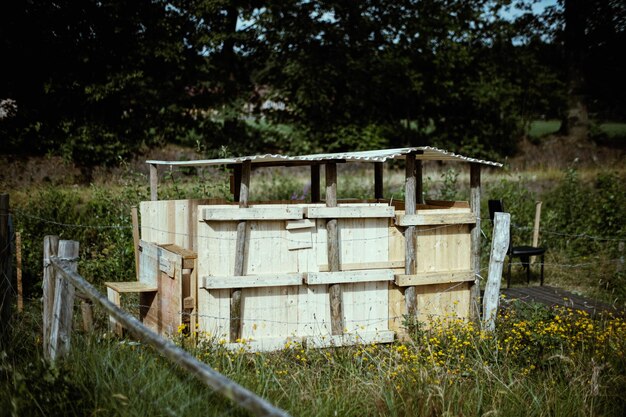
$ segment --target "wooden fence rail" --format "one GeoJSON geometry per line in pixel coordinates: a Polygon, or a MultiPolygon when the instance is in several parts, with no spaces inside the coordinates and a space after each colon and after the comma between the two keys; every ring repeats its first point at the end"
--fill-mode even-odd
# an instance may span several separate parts
{"type": "MultiPolygon", "coordinates": [[[[113,317],[127,329],[130,333],[143,342],[151,346],[168,359],[191,373],[204,384],[256,416],[290,416],[286,412],[274,406],[262,398],[219,373],[206,364],[199,361],[187,352],[170,341],[161,337],[146,327],[128,313],[122,310],[110,301],[73,269],[71,265],[72,260],[64,260],[52,254],[49,258],[50,265],[54,268],[57,281],[54,289],[55,299],[61,297],[56,290],[68,286],[77,289],[94,303],[103,307],[109,315],[113,317]]],[[[65,307],[69,314],[53,314],[50,319],[52,329],[64,328],[71,325],[72,320],[71,313],[74,309],[65,307]]],[[[62,292],[66,295],[61,304],[65,306],[73,306],[74,300],[73,291],[62,292]]],[[[57,357],[65,351],[56,349],[57,357]]],[[[52,342],[48,341],[46,345],[50,346],[52,342]]],[[[48,334],[53,335],[52,330],[48,334]]],[[[65,339],[69,344],[69,338],[65,339]]],[[[77,248],[78,243],[74,242],[77,248]]]]}

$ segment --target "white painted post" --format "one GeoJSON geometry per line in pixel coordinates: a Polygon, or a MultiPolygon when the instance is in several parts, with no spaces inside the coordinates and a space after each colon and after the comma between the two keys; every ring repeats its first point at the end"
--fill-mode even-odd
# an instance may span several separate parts
{"type": "Polygon", "coordinates": [[[510,235],[510,214],[497,212],[494,218],[494,229],[493,233],[488,276],[487,282],[483,299],[483,326],[486,331],[495,331],[495,320],[497,313],[500,289],[504,259],[508,250],[510,235]]]}

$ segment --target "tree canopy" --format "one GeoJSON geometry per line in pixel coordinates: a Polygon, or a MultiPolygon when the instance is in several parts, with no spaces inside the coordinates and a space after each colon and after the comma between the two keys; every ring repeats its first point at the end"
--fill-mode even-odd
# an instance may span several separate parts
{"type": "MultiPolygon", "coordinates": [[[[197,145],[211,153],[224,146],[235,152],[338,150],[393,146],[434,144],[482,156],[511,155],[526,123],[539,116],[563,117],[568,111],[567,91],[572,49],[564,4],[558,3],[540,15],[530,12],[533,1],[467,0],[296,0],[259,2],[254,0],[141,0],[130,2],[111,0],[59,1],[9,2],[0,18],[0,51],[4,59],[0,88],[0,100],[13,106],[0,117],[3,153],[58,153],[84,165],[112,163],[140,149],[172,142],[197,145]]],[[[617,52],[624,43],[626,24],[625,5],[615,0],[595,0],[585,3],[584,36],[573,49],[582,51],[577,62],[586,86],[583,98],[598,118],[625,119],[623,54],[617,52]]]]}

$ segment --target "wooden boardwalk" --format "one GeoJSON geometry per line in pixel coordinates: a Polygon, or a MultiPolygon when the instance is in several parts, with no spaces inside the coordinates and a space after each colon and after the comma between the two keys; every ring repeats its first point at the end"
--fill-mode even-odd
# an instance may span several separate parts
{"type": "Polygon", "coordinates": [[[545,304],[547,307],[560,306],[584,311],[592,315],[604,313],[611,313],[621,315],[625,313],[623,309],[618,309],[606,303],[581,296],[560,288],[545,286],[530,286],[526,287],[519,287],[504,289],[500,291],[505,297],[503,305],[513,300],[519,300],[524,302],[545,304]]]}

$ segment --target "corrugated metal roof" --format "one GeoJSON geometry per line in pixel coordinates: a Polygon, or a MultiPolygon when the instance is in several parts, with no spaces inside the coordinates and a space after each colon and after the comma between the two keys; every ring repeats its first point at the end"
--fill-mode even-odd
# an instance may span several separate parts
{"type": "Polygon", "coordinates": [[[416,159],[421,160],[446,161],[460,161],[470,163],[477,163],[501,168],[501,163],[478,159],[465,156],[428,146],[362,151],[289,156],[274,154],[264,154],[231,158],[185,161],[165,161],[149,160],[145,162],[156,165],[179,166],[205,166],[235,164],[250,160],[252,164],[259,163],[285,165],[310,162],[318,162],[338,160],[344,160],[348,162],[383,162],[393,159],[405,159],[406,155],[412,152],[416,152],[416,159]]]}

